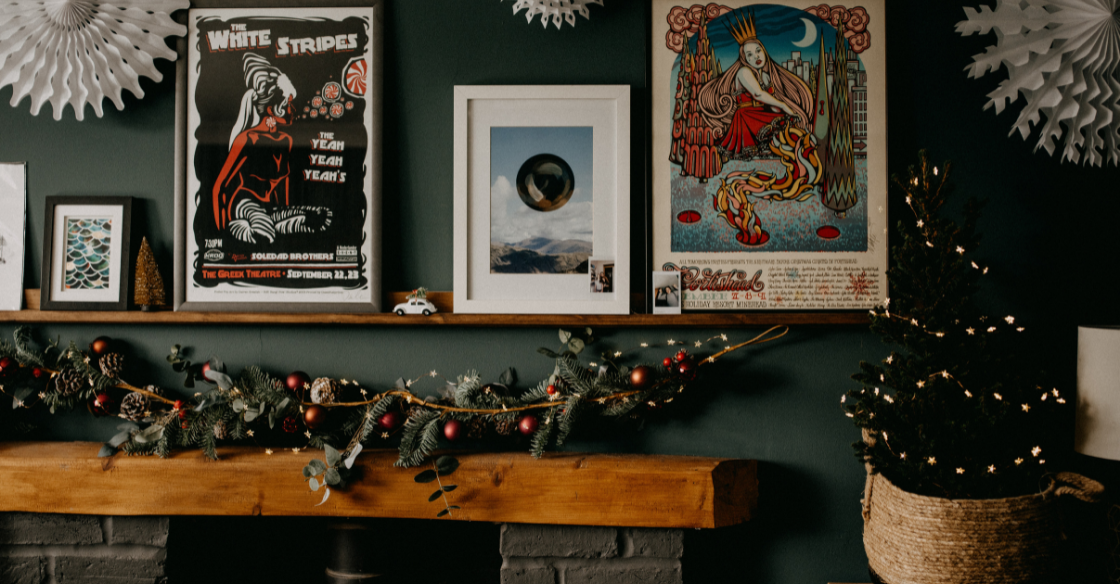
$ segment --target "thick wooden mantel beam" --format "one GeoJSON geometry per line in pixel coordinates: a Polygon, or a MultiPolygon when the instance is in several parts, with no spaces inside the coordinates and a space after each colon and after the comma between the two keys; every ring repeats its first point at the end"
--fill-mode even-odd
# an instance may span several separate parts
{"type": "MultiPolygon", "coordinates": [[[[343,491],[334,491],[327,504],[316,506],[323,493],[311,493],[301,477],[302,466],[322,452],[278,450],[270,456],[257,447],[227,447],[219,449],[220,461],[209,461],[198,451],[177,452],[168,459],[123,456],[97,458],[99,443],[20,442],[0,444],[0,511],[118,515],[328,516],[402,518],[434,518],[442,503],[426,501],[436,484],[418,484],[412,479],[420,469],[401,469],[391,466],[398,454],[392,450],[366,450],[354,465],[364,476],[343,491]]],[[[453,520],[524,523],[679,528],[710,528],[738,524],[750,519],[757,505],[756,461],[675,456],[550,453],[538,461],[523,453],[456,453],[462,465],[448,480],[459,487],[448,495],[450,502],[463,508],[453,513],[453,520]]]]}

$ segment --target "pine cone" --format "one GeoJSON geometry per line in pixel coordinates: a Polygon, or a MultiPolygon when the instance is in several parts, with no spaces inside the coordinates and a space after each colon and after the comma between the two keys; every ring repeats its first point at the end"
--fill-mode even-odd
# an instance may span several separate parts
{"type": "Polygon", "coordinates": [[[505,436],[507,436],[513,433],[517,426],[516,420],[508,418],[505,418],[495,421],[495,429],[498,434],[505,436]]]}
{"type": "Polygon", "coordinates": [[[81,391],[85,384],[85,378],[75,369],[65,369],[58,374],[55,379],[56,390],[64,396],[70,396],[75,395],[81,391]]]}
{"type": "Polygon", "coordinates": [[[488,426],[487,421],[481,417],[474,417],[467,423],[467,436],[471,439],[480,439],[485,436],[488,426]]]}
{"type": "MultiPolygon", "coordinates": [[[[132,421],[138,421],[144,418],[150,410],[151,404],[150,398],[146,395],[132,391],[121,400],[120,412],[121,416],[132,421]]],[[[157,395],[163,395],[163,390],[155,385],[147,385],[144,390],[157,395]]]]}
{"type": "Polygon", "coordinates": [[[220,420],[214,424],[213,431],[215,438],[219,440],[224,440],[228,438],[229,434],[229,430],[228,423],[224,420],[220,420]]]}
{"type": "Polygon", "coordinates": [[[336,401],[339,393],[338,382],[329,378],[323,377],[314,380],[311,387],[311,402],[318,404],[330,404],[336,401]]]}
{"type": "Polygon", "coordinates": [[[150,401],[148,397],[142,394],[133,392],[125,396],[122,400],[120,408],[120,416],[134,422],[139,421],[145,417],[145,413],[149,411],[150,401]]]}
{"type": "Polygon", "coordinates": [[[119,353],[108,353],[99,360],[100,369],[105,376],[116,379],[119,378],[124,369],[124,356],[119,353]]]}

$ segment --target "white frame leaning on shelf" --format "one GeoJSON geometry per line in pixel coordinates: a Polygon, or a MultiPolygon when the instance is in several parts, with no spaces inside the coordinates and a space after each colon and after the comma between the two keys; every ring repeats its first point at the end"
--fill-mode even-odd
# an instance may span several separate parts
{"type": "MultiPolygon", "coordinates": [[[[629,314],[630,308],[630,87],[601,84],[597,86],[455,86],[454,91],[455,196],[454,251],[454,306],[457,313],[532,314],[629,314]],[[493,128],[591,128],[593,250],[590,255],[598,259],[615,259],[613,294],[591,294],[586,269],[576,274],[492,273],[490,264],[491,216],[491,136],[493,128]]],[[[524,152],[527,158],[546,152],[524,152]]],[[[580,176],[575,177],[576,188],[583,183],[580,176]]]]}
{"type": "Polygon", "coordinates": [[[24,161],[16,163],[0,163],[0,311],[18,311],[23,307],[24,299],[23,281],[26,246],[27,186],[27,165],[24,161]]]}
{"type": "Polygon", "coordinates": [[[381,200],[383,32],[383,0],[334,0],[327,8],[306,0],[194,0],[186,18],[189,34],[179,45],[176,107],[175,310],[261,312],[379,312],[381,308],[381,200]],[[263,171],[264,149],[256,143],[289,145],[288,167],[263,171]],[[228,34],[228,52],[221,43],[223,32],[228,34]],[[232,135],[228,123],[236,116],[232,135]],[[277,89],[268,89],[267,77],[277,89]]]}

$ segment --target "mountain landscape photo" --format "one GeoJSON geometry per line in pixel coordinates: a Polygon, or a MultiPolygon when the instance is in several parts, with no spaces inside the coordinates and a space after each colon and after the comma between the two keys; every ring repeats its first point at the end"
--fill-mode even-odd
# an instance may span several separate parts
{"type": "Polygon", "coordinates": [[[578,240],[554,240],[543,237],[532,237],[513,243],[492,241],[490,247],[491,273],[522,274],[586,274],[588,270],[588,261],[592,253],[592,242],[578,240]]]}

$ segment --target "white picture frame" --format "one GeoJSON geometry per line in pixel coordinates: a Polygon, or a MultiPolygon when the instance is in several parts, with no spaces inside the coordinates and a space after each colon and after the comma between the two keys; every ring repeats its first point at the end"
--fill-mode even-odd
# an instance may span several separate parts
{"type": "Polygon", "coordinates": [[[0,311],[17,311],[22,309],[24,297],[23,285],[26,227],[27,181],[26,163],[0,163],[0,311]]]}
{"type": "MultiPolygon", "coordinates": [[[[601,85],[597,86],[455,86],[454,91],[454,213],[454,308],[458,313],[530,314],[629,314],[630,308],[630,87],[601,85]],[[614,294],[594,294],[589,290],[586,266],[577,273],[494,273],[491,264],[491,200],[495,177],[491,177],[491,135],[494,128],[584,128],[591,127],[591,148],[592,228],[593,249],[588,256],[616,259],[614,271],[615,285],[614,294]]],[[[576,188],[589,182],[576,175],[576,188]]],[[[526,160],[539,153],[525,151],[526,160]]]]}

